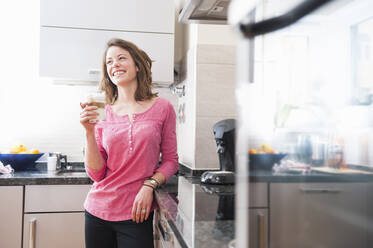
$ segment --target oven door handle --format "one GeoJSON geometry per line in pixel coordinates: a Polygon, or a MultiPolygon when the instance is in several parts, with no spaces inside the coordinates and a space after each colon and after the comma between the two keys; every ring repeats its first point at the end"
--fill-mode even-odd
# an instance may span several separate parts
{"type": "Polygon", "coordinates": [[[279,16],[260,21],[256,23],[240,24],[240,29],[243,35],[247,38],[253,38],[256,36],[261,35],[275,31],[286,27],[291,25],[296,22],[303,17],[309,14],[325,4],[335,0],[302,0],[304,1],[290,10],[286,13],[279,16]]]}

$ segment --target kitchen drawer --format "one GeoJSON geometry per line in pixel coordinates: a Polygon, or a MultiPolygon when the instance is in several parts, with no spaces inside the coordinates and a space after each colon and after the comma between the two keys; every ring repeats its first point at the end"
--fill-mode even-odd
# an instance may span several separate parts
{"type": "Polygon", "coordinates": [[[27,213],[32,212],[49,212],[72,211],[84,211],[83,204],[91,185],[25,185],[25,210],[23,210],[27,213]]]}
{"type": "Polygon", "coordinates": [[[249,207],[268,207],[268,184],[266,183],[249,183],[249,207]]]}

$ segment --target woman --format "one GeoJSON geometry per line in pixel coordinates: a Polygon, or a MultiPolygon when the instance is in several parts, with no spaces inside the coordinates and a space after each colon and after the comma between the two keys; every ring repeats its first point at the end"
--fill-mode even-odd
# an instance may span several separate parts
{"type": "Polygon", "coordinates": [[[178,160],[176,138],[176,116],[172,105],[165,99],[160,98],[151,91],[152,86],[151,69],[152,62],[146,53],[130,42],[119,39],[112,39],[107,44],[102,63],[102,79],[100,83],[100,89],[104,91],[106,96],[106,121],[95,121],[97,114],[94,110],[98,108],[81,102],[82,111],[79,119],[86,132],[86,143],[85,164],[87,173],[94,182],[85,202],[85,236],[87,248],[104,247],[148,248],[153,246],[153,228],[152,224],[153,212],[156,206],[153,197],[154,190],[162,184],[178,170],[178,160]],[[158,165],[160,153],[163,161],[158,165]]]}

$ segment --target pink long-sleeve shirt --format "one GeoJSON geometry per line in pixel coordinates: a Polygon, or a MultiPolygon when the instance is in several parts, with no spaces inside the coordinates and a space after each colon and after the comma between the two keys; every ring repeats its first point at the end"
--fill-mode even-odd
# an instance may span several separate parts
{"type": "MultiPolygon", "coordinates": [[[[157,97],[152,106],[142,113],[132,114],[132,123],[127,115],[121,116],[114,113],[109,105],[106,105],[106,120],[97,123],[95,127],[95,133],[96,141],[104,162],[102,168],[98,170],[91,169],[86,166],[87,173],[94,182],[84,204],[85,209],[93,215],[102,219],[110,221],[118,221],[132,219],[131,213],[134,200],[142,185],[145,179],[152,176],[156,172],[160,172],[168,179],[178,171],[178,161],[176,135],[176,115],[172,105],[165,99],[157,97]],[[162,155],[161,163],[158,167],[160,152],[162,155]]],[[[151,210],[156,207],[154,200],[151,210]]]]}

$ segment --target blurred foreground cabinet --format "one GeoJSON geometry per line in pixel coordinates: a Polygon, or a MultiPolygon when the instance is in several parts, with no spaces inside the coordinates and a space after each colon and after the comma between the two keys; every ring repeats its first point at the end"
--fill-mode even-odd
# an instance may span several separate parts
{"type": "Polygon", "coordinates": [[[23,196],[23,186],[0,186],[0,197],[1,201],[0,208],[0,220],[1,218],[0,227],[0,248],[17,248],[21,247],[22,229],[22,218],[23,196]]]}
{"type": "Polygon", "coordinates": [[[270,248],[277,248],[317,247],[340,248],[346,247],[347,248],[354,247],[365,248],[372,247],[372,234],[373,188],[372,183],[274,183],[270,185],[270,248]]]}
{"type": "Polygon", "coordinates": [[[23,245],[24,248],[63,248],[67,247],[78,248],[84,248],[84,214],[83,203],[91,185],[25,185],[25,199],[23,245]]]}

